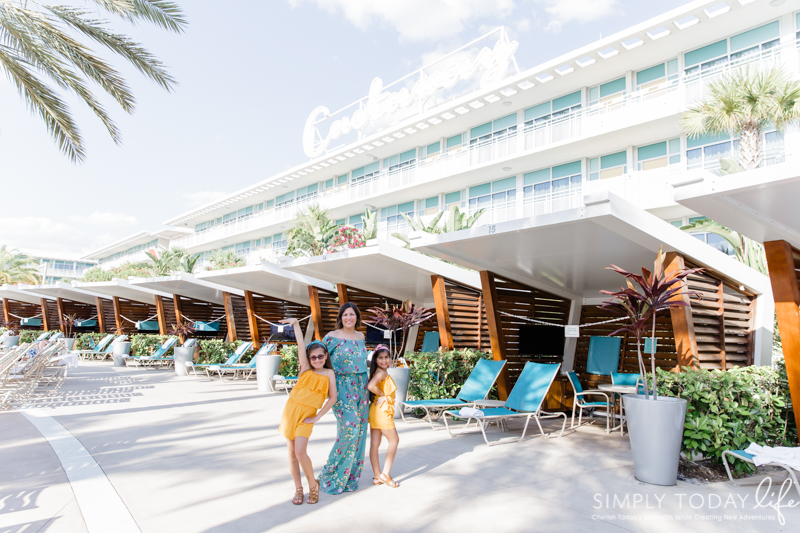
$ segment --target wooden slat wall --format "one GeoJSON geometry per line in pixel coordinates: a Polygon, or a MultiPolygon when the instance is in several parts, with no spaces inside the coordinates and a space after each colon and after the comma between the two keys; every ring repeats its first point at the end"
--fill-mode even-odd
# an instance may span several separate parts
{"type": "MultiPolygon", "coordinates": [[[[10,314],[25,318],[31,318],[41,313],[41,306],[34,304],[8,299],[7,300],[8,307],[10,314]]],[[[24,326],[20,329],[32,329],[36,330],[41,329],[41,326],[24,326]]],[[[13,321],[20,322],[18,318],[12,316],[9,318],[13,321]]],[[[54,307],[56,302],[51,302],[54,307]]],[[[58,324],[57,319],[55,324],[58,324]]]]}
{"type": "MultiPolygon", "coordinates": [[[[296,318],[300,319],[310,315],[310,307],[279,299],[272,298],[261,294],[253,293],[253,302],[255,314],[265,320],[275,323],[282,319],[289,318],[296,318]]],[[[258,337],[259,343],[270,337],[270,325],[260,320],[256,320],[258,331],[258,337]]],[[[242,298],[242,305],[245,312],[244,316],[245,320],[242,327],[247,328],[246,311],[244,307],[244,298],[242,298]]],[[[307,321],[300,324],[304,331],[307,326],[307,321]]],[[[239,326],[238,317],[237,315],[237,332],[239,326]]],[[[243,338],[241,332],[239,332],[240,338],[243,338]]]]}
{"type": "MultiPolygon", "coordinates": [[[[752,364],[753,346],[753,323],[755,298],[726,285],[724,281],[708,270],[688,276],[686,286],[687,290],[697,294],[690,294],[691,311],[698,353],[698,364],[701,368],[712,369],[728,369],[752,364]]],[[[687,262],[687,268],[695,267],[687,262]]]]}
{"type": "MultiPolygon", "coordinates": [[[[72,315],[74,314],[77,319],[88,319],[93,317],[96,321],[97,310],[96,305],[79,302],[66,299],[62,299],[62,307],[66,315],[72,315]]],[[[84,332],[99,332],[99,326],[91,327],[92,328],[86,327],[75,331],[84,332]]]]}
{"type": "Polygon", "coordinates": [[[194,299],[183,296],[178,296],[182,313],[185,317],[193,321],[211,321],[219,318],[220,327],[218,332],[197,332],[193,335],[199,338],[210,338],[225,339],[227,334],[227,324],[223,305],[194,299]]]}
{"type": "MultiPolygon", "coordinates": [[[[47,316],[51,331],[61,331],[60,319],[57,308],[57,302],[54,300],[43,299],[45,305],[40,308],[47,316]]],[[[33,316],[41,311],[37,310],[37,311],[29,316],[33,316]]]]}
{"type": "MultiPolygon", "coordinates": [[[[373,307],[379,307],[383,308],[387,305],[401,305],[400,301],[355,288],[350,286],[346,286],[347,301],[356,304],[360,311],[362,316],[362,327],[357,329],[366,335],[366,320],[373,316],[366,311],[373,307]]],[[[337,307],[337,315],[338,313],[338,305],[337,307]]],[[[334,322],[336,316],[334,314],[334,322]]]]}
{"type": "MultiPolygon", "coordinates": [[[[603,383],[611,383],[611,376],[603,376],[586,373],[589,345],[591,336],[607,336],[618,329],[620,323],[616,322],[590,327],[580,327],[581,334],[577,343],[574,367],[584,388],[594,388],[603,383]]],[[[678,361],[671,318],[669,311],[664,311],[657,316],[656,325],[656,336],[657,340],[656,363],[658,367],[668,371],[677,368],[678,361]]],[[[639,373],[636,339],[622,333],[617,336],[622,337],[619,372],[634,373],[639,373]]],[[[614,319],[620,316],[602,309],[598,306],[582,306],[580,325],[614,319]]],[[[650,365],[650,358],[648,353],[645,358],[649,371],[650,365]]]]}
{"type": "MultiPolygon", "coordinates": [[[[570,301],[543,291],[495,275],[498,311],[538,320],[546,321],[553,324],[566,325],[569,319],[570,301]]],[[[563,355],[554,357],[540,356],[519,353],[519,326],[532,323],[500,314],[500,318],[505,344],[507,363],[512,384],[513,384],[527,361],[547,363],[557,363],[563,361],[563,355]]]]}
{"type": "Polygon", "coordinates": [[[491,345],[482,291],[456,283],[450,280],[444,279],[447,298],[447,305],[454,347],[461,350],[466,348],[491,352],[491,345]]]}
{"type": "Polygon", "coordinates": [[[336,319],[338,315],[338,311],[340,306],[337,293],[321,289],[317,289],[319,300],[321,319],[320,330],[322,336],[336,329],[336,319]]]}
{"type": "MultiPolygon", "coordinates": [[[[158,331],[145,331],[139,332],[136,328],[135,323],[129,322],[143,321],[156,315],[156,309],[155,305],[148,304],[129,300],[122,298],[118,298],[119,306],[121,315],[129,320],[121,319],[121,325],[126,335],[139,334],[158,334],[158,331]]],[[[114,324],[112,317],[112,324],[114,324]]]]}
{"type": "Polygon", "coordinates": [[[103,312],[105,321],[106,329],[105,333],[114,333],[116,330],[116,323],[114,314],[114,310],[113,301],[103,299],[103,312]]]}
{"type": "Polygon", "coordinates": [[[238,340],[252,341],[251,334],[247,318],[247,314],[245,298],[242,296],[231,294],[230,297],[231,298],[232,310],[238,340]]]}

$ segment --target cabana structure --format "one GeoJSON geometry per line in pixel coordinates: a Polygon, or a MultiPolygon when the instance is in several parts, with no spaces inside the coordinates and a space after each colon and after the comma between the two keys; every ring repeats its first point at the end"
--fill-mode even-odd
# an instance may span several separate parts
{"type": "Polygon", "coordinates": [[[238,339],[237,332],[247,330],[246,316],[240,311],[244,309],[244,291],[198,279],[192,274],[182,273],[177,275],[151,278],[132,278],[128,281],[132,287],[152,290],[171,295],[174,323],[167,318],[167,324],[184,324],[188,322],[195,327],[197,336],[208,338],[227,339],[231,342],[238,339]]]}
{"type": "Polygon", "coordinates": [[[78,288],[68,283],[62,282],[57,282],[49,285],[25,286],[24,290],[55,301],[55,310],[51,304],[47,306],[48,312],[43,315],[45,330],[60,329],[65,332],[64,326],[60,326],[60,319],[67,315],[74,315],[76,319],[75,332],[98,332],[103,333],[114,332],[113,323],[108,325],[105,315],[105,308],[113,306],[111,300],[101,294],[78,288]]]}
{"type": "MultiPolygon", "coordinates": [[[[800,310],[800,219],[800,212],[796,205],[800,195],[800,158],[795,154],[791,154],[784,164],[723,176],[717,176],[709,172],[675,185],[674,196],[676,201],[739,233],[764,244],[770,279],[796,421],[800,427],[800,310]]],[[[797,146],[797,133],[788,132],[786,142],[797,146]]]]}
{"type": "MultiPolygon", "coordinates": [[[[614,323],[586,327],[590,324],[619,317],[600,310],[601,290],[617,290],[624,282],[618,274],[604,268],[611,263],[637,273],[642,266],[650,268],[656,252],[663,244],[669,269],[696,266],[706,269],[688,280],[687,289],[697,293],[690,298],[691,309],[677,309],[657,317],[657,365],[674,370],[679,367],[730,368],[735,365],[768,364],[771,351],[772,303],[768,278],[610,192],[585,196],[583,207],[439,235],[412,235],[412,248],[479,271],[494,357],[509,359],[512,378],[524,361],[562,362],[565,369],[575,369],[591,387],[609,378],[585,372],[592,338],[605,336],[615,330],[614,323]],[[541,354],[520,336],[531,323],[528,318],[555,325],[582,325],[579,338],[566,338],[563,354],[541,354]]],[[[622,337],[618,370],[637,372],[635,341],[622,337]]]]}
{"type": "MultiPolygon", "coordinates": [[[[335,288],[329,283],[313,278],[284,270],[272,264],[264,263],[258,265],[199,273],[195,276],[198,281],[210,282],[240,292],[242,296],[228,292],[226,305],[231,308],[236,319],[229,327],[229,335],[239,339],[252,341],[256,349],[260,348],[261,341],[270,337],[271,333],[270,323],[276,324],[280,319],[295,318],[301,319],[312,314],[310,300],[312,294],[335,295],[335,288]],[[246,319],[241,325],[242,317],[246,319]]],[[[315,333],[319,334],[317,324],[312,318],[307,329],[306,339],[310,341],[310,334],[315,333]]]]}
{"type": "Polygon", "coordinates": [[[166,335],[169,331],[169,325],[176,323],[172,295],[160,291],[132,286],[128,280],[115,279],[107,282],[77,282],[72,286],[76,289],[83,290],[104,296],[102,300],[98,302],[98,320],[107,333],[120,330],[127,334],[157,334],[166,335]]]}
{"type": "MultiPolygon", "coordinates": [[[[441,346],[447,349],[468,348],[489,350],[490,345],[478,273],[444,262],[384,241],[371,241],[366,247],[327,255],[322,257],[296,259],[283,265],[286,270],[314,276],[335,283],[339,302],[353,301],[363,310],[388,303],[398,303],[408,299],[416,304],[436,309],[436,316],[420,326],[419,332],[439,331],[441,346]]],[[[424,335],[418,334],[414,349],[420,349],[424,335]]],[[[323,314],[325,299],[319,298],[319,313],[323,314]]]]}
{"type": "Polygon", "coordinates": [[[51,324],[48,319],[51,312],[55,314],[55,301],[50,298],[28,292],[16,286],[4,284],[0,288],[0,297],[3,309],[2,322],[4,326],[10,322],[19,322],[22,329],[37,329],[45,328],[45,330],[58,329],[58,322],[51,324]]]}

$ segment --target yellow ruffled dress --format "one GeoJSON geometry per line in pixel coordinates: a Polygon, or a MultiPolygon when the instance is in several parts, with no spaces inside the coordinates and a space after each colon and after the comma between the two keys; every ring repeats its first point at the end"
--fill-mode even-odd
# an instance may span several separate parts
{"type": "Polygon", "coordinates": [[[395,428],[394,418],[395,410],[395,392],[397,388],[395,383],[391,377],[387,375],[385,379],[378,383],[377,387],[382,391],[387,400],[378,407],[377,403],[379,396],[374,398],[370,407],[369,416],[369,422],[372,429],[382,429],[386,430],[395,428]]]}
{"type": "Polygon", "coordinates": [[[313,428],[313,424],[307,424],[302,420],[315,416],[324,403],[328,395],[329,380],[327,376],[318,374],[309,369],[301,374],[286,403],[279,428],[280,434],[291,441],[298,437],[310,438],[313,428]]]}

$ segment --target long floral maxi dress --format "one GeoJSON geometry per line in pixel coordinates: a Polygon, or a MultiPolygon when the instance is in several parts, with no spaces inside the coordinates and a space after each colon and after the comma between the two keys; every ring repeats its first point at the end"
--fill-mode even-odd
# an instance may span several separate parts
{"type": "Polygon", "coordinates": [[[357,490],[363,466],[368,430],[369,407],[367,351],[364,341],[345,340],[327,336],[322,340],[328,348],[335,373],[338,397],[333,409],[337,422],[337,438],[320,477],[321,489],[328,494],[339,494],[343,492],[357,490]]]}

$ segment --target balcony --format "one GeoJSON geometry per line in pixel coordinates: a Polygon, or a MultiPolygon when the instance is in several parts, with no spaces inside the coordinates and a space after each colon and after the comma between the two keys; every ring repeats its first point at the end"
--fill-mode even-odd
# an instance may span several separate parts
{"type": "MultiPolygon", "coordinates": [[[[145,253],[151,249],[146,250],[141,250],[131,253],[119,256],[109,260],[101,261],[99,264],[100,267],[106,270],[119,267],[126,263],[132,263],[151,262],[150,258],[145,253]]],[[[161,246],[157,246],[156,251],[160,253],[166,249],[161,246]]]]}
{"type": "MultiPolygon", "coordinates": [[[[315,202],[328,210],[354,204],[363,204],[367,199],[453,176],[503,160],[536,153],[558,144],[606,134],[612,131],[678,114],[701,98],[707,85],[724,74],[748,64],[764,67],[779,64],[792,74],[798,73],[798,54],[796,46],[792,44],[724,64],[703,72],[683,76],[676,80],[630,93],[609,101],[526,127],[519,126],[517,131],[482,142],[458,147],[422,160],[416,160],[402,168],[380,170],[367,178],[306,196],[289,204],[260,212],[237,221],[174,240],[171,245],[191,249],[273,225],[293,221],[300,210],[315,202]]],[[[574,205],[557,196],[544,201],[547,209],[561,210],[560,205],[574,205]]],[[[623,184],[627,189],[639,182],[639,178],[629,174],[623,184]]],[[[539,200],[529,199],[532,204],[539,204],[539,200]]]]}
{"type": "Polygon", "coordinates": [[[40,274],[44,277],[67,278],[78,278],[84,275],[82,274],[91,267],[54,267],[49,264],[40,264],[39,269],[40,274]]]}

